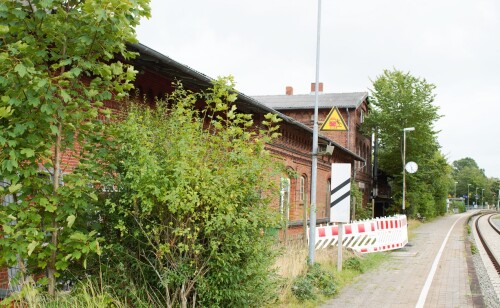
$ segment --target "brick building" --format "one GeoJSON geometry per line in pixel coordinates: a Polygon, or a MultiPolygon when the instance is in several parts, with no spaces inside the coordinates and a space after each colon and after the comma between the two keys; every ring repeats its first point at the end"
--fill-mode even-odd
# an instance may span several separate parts
{"type": "MultiPolygon", "coordinates": [[[[284,120],[280,123],[281,137],[274,143],[268,145],[268,149],[284,162],[288,169],[299,176],[294,178],[284,174],[281,180],[281,195],[275,203],[277,210],[281,211],[291,226],[302,226],[306,215],[310,192],[312,137],[312,126],[296,118],[280,112],[257,98],[251,97],[239,92],[236,104],[239,111],[252,114],[257,126],[262,121],[265,114],[270,113],[276,114],[284,120]]],[[[199,72],[141,44],[137,44],[129,47],[141,55],[133,61],[134,67],[140,72],[135,83],[137,89],[142,93],[150,97],[159,96],[172,91],[171,83],[175,80],[181,81],[186,88],[195,91],[206,89],[211,85],[211,78],[199,72]]],[[[317,201],[317,213],[318,223],[326,223],[329,218],[329,185],[332,162],[345,163],[350,163],[354,166],[364,166],[368,160],[347,147],[347,143],[342,140],[335,139],[333,135],[322,134],[319,139],[320,147],[329,144],[333,145],[335,149],[332,156],[320,156],[318,160],[317,201]]],[[[366,95],[361,102],[366,110],[366,95]]]]}
{"type": "MultiPolygon", "coordinates": [[[[266,114],[271,113],[277,114],[283,120],[280,124],[281,137],[267,147],[277,158],[283,161],[289,171],[276,181],[280,181],[280,191],[276,193],[276,199],[272,206],[283,215],[284,220],[294,233],[300,235],[304,234],[304,225],[307,220],[308,213],[311,171],[312,130],[308,125],[277,111],[253,98],[238,92],[237,107],[240,112],[252,114],[255,125],[259,126],[266,114]],[[297,177],[289,176],[296,173],[297,177]]],[[[211,86],[211,78],[199,72],[141,44],[129,45],[130,49],[139,53],[138,57],[131,61],[138,73],[135,83],[136,89],[150,99],[163,96],[173,90],[172,83],[179,80],[186,89],[194,91],[204,90],[211,86]]],[[[319,156],[318,160],[317,199],[317,224],[329,222],[331,162],[349,163],[354,166],[365,164],[366,159],[347,148],[344,143],[322,134],[319,139],[320,147],[329,144],[336,146],[332,156],[319,156]]],[[[9,284],[9,277],[13,274],[13,269],[0,269],[0,298],[13,289],[9,284]]],[[[69,167],[75,163],[73,155],[65,155],[63,160],[69,167]]],[[[116,102],[105,102],[108,108],[120,109],[116,102]]],[[[8,196],[0,202],[8,202],[12,199],[8,196]]]]}
{"type": "MultiPolygon", "coordinates": [[[[339,111],[348,129],[347,131],[320,131],[320,135],[335,141],[338,144],[361,157],[363,160],[356,161],[353,167],[357,184],[363,194],[363,204],[366,205],[370,201],[370,197],[372,190],[372,143],[371,136],[362,133],[360,127],[368,110],[368,92],[342,93],[323,93],[323,84],[319,82],[318,117],[320,125],[324,122],[329,113],[332,108],[336,107],[339,111]]],[[[309,127],[313,127],[313,121],[315,98],[315,83],[311,83],[311,94],[304,94],[294,95],[292,87],[286,87],[286,95],[278,95],[254,96],[252,97],[265,105],[291,117],[309,127]]]]}

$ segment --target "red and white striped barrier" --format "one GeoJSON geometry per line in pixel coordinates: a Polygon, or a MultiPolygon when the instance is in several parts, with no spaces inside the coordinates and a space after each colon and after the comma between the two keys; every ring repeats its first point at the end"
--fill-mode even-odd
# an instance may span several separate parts
{"type": "MultiPolygon", "coordinates": [[[[406,215],[395,215],[397,216],[380,218],[369,220],[353,222],[349,224],[343,224],[342,247],[350,248],[361,253],[367,253],[397,249],[403,247],[408,243],[407,222],[406,215]]],[[[325,247],[338,245],[338,231],[339,225],[330,225],[326,226],[321,226],[317,227],[315,246],[317,250],[325,247]]]]}

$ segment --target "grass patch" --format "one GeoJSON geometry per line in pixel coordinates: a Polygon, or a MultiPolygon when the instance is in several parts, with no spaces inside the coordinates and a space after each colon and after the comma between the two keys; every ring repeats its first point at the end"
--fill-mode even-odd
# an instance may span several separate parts
{"type": "Polygon", "coordinates": [[[25,283],[20,292],[14,294],[0,303],[0,307],[15,307],[38,308],[42,307],[73,308],[91,308],[114,307],[118,308],[123,307],[127,307],[127,304],[118,299],[111,291],[100,287],[98,284],[89,279],[80,283],[71,291],[61,291],[52,297],[41,291],[32,283],[25,283]]]}
{"type": "Polygon", "coordinates": [[[342,271],[338,273],[336,264],[330,269],[334,271],[335,281],[339,290],[350,284],[354,282],[356,278],[361,274],[376,268],[386,260],[387,260],[388,253],[384,252],[374,253],[364,254],[360,256],[353,256],[344,258],[343,267],[342,271]],[[354,266],[350,266],[346,264],[352,264],[353,262],[351,258],[355,258],[359,261],[359,265],[354,266]]]}
{"type": "Polygon", "coordinates": [[[360,255],[350,251],[343,251],[343,271],[337,272],[337,262],[338,252],[336,248],[316,250],[315,257],[316,264],[311,268],[307,264],[308,249],[304,244],[292,244],[281,248],[284,252],[278,259],[276,265],[277,272],[282,276],[283,282],[279,302],[267,307],[289,307],[293,308],[306,307],[316,307],[337,293],[344,287],[355,281],[356,277],[365,272],[377,267],[387,259],[387,253],[383,252],[366,254],[360,255]]]}
{"type": "Polygon", "coordinates": [[[414,231],[420,227],[423,223],[420,221],[416,219],[408,219],[408,239],[410,240],[414,238],[415,237],[415,233],[414,231]]]}

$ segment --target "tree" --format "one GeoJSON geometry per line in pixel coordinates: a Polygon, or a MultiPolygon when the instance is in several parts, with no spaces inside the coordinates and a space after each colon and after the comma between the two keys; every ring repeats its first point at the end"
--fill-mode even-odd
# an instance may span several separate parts
{"type": "MultiPolygon", "coordinates": [[[[109,209],[103,215],[103,236],[113,238],[113,246],[104,257],[118,250],[121,255],[135,256],[137,263],[129,262],[127,268],[140,267],[140,271],[125,270],[127,279],[146,288],[167,307],[179,306],[248,307],[260,306],[270,300],[277,290],[271,268],[274,264],[273,237],[266,231],[279,225],[279,214],[270,209],[269,202],[278,192],[276,180],[284,169],[265,149],[265,145],[276,137],[276,115],[266,115],[263,125],[254,123],[251,115],[239,113],[234,103],[236,99],[232,79],[220,79],[214,83],[213,88],[202,94],[191,93],[179,86],[165,101],[158,101],[154,110],[136,106],[131,108],[126,120],[114,124],[110,131],[115,146],[111,147],[105,165],[110,167],[107,178],[101,182],[115,188],[102,195],[103,207],[109,209]],[[135,274],[145,271],[151,274],[142,276],[147,283],[139,282],[135,274]],[[197,101],[206,102],[206,107],[199,111],[195,105],[197,101]],[[112,230],[119,230],[119,236],[112,230]]],[[[114,276],[120,270],[112,270],[114,276]]],[[[123,262],[115,268],[123,267],[123,262]]]]}
{"type": "MultiPolygon", "coordinates": [[[[379,158],[380,168],[394,178],[392,185],[395,197],[401,199],[402,193],[402,176],[403,164],[402,160],[403,142],[403,128],[414,127],[416,130],[406,133],[406,161],[415,161],[419,166],[418,172],[414,175],[410,175],[407,180],[407,188],[410,204],[416,205],[410,211],[417,211],[421,205],[424,209],[436,205],[436,197],[431,191],[441,191],[442,184],[432,180],[430,181],[435,187],[429,191],[425,181],[432,179],[442,179],[440,172],[450,172],[444,167],[442,155],[439,154],[439,145],[437,141],[437,133],[434,128],[434,123],[439,119],[438,108],[432,104],[435,96],[433,92],[436,87],[423,79],[417,78],[408,73],[396,70],[385,70],[373,83],[370,100],[373,109],[369,113],[364,124],[364,130],[368,132],[375,131],[380,145],[379,158]]],[[[430,211],[434,214],[442,211],[430,211]]]]}
{"type": "Polygon", "coordinates": [[[456,173],[461,172],[464,168],[468,167],[470,168],[479,169],[479,167],[474,159],[470,158],[471,157],[467,157],[453,162],[454,173],[456,173]]]}
{"type": "Polygon", "coordinates": [[[488,179],[483,169],[481,169],[474,159],[467,156],[466,158],[460,159],[453,162],[453,177],[457,184],[457,195],[464,196],[469,192],[469,205],[471,205],[475,202],[482,204],[484,200],[490,204],[494,202],[494,198],[495,190],[498,186],[497,181],[495,178],[488,179]]]}
{"type": "Polygon", "coordinates": [[[0,97],[0,174],[5,186],[0,195],[12,194],[16,201],[3,208],[0,217],[3,236],[0,240],[0,259],[2,264],[21,267],[24,276],[46,269],[49,294],[55,294],[56,278],[71,262],[85,262],[85,254],[99,251],[97,233],[89,230],[84,218],[86,214],[94,211],[93,204],[97,198],[91,187],[94,183],[87,169],[87,162],[97,159],[92,149],[102,141],[103,131],[102,120],[110,114],[103,107],[103,101],[122,98],[131,88],[135,73],[132,67],[116,60],[116,55],[126,60],[134,55],[126,50],[125,42],[135,42],[135,27],[143,16],[149,16],[149,0],[122,1],[118,0],[101,1],[46,0],[2,1],[0,5],[0,97]]]}

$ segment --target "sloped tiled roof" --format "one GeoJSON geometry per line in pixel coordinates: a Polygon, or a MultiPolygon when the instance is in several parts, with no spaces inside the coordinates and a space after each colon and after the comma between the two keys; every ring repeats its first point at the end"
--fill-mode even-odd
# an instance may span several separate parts
{"type": "MultiPolygon", "coordinates": [[[[313,92],[312,94],[286,95],[275,95],[251,96],[256,100],[267,106],[276,110],[293,109],[313,109],[315,102],[315,96],[313,92]]],[[[368,92],[355,92],[351,93],[323,93],[318,95],[318,109],[329,109],[333,107],[342,108],[358,108],[368,96],[368,92]]]]}
{"type": "MultiPolygon", "coordinates": [[[[170,77],[177,80],[182,80],[183,84],[191,86],[195,88],[207,88],[211,86],[211,78],[154,50],[142,44],[129,44],[128,47],[131,51],[139,52],[139,56],[133,60],[134,66],[145,67],[159,74],[170,77]]],[[[311,128],[290,117],[283,114],[253,97],[248,96],[238,91],[238,99],[236,102],[238,109],[244,112],[263,114],[271,113],[276,114],[284,121],[288,123],[312,134],[313,132],[311,128]]],[[[345,152],[356,160],[365,162],[365,159],[334,141],[322,135],[319,135],[319,144],[331,144],[341,151],[345,152]]]]}

